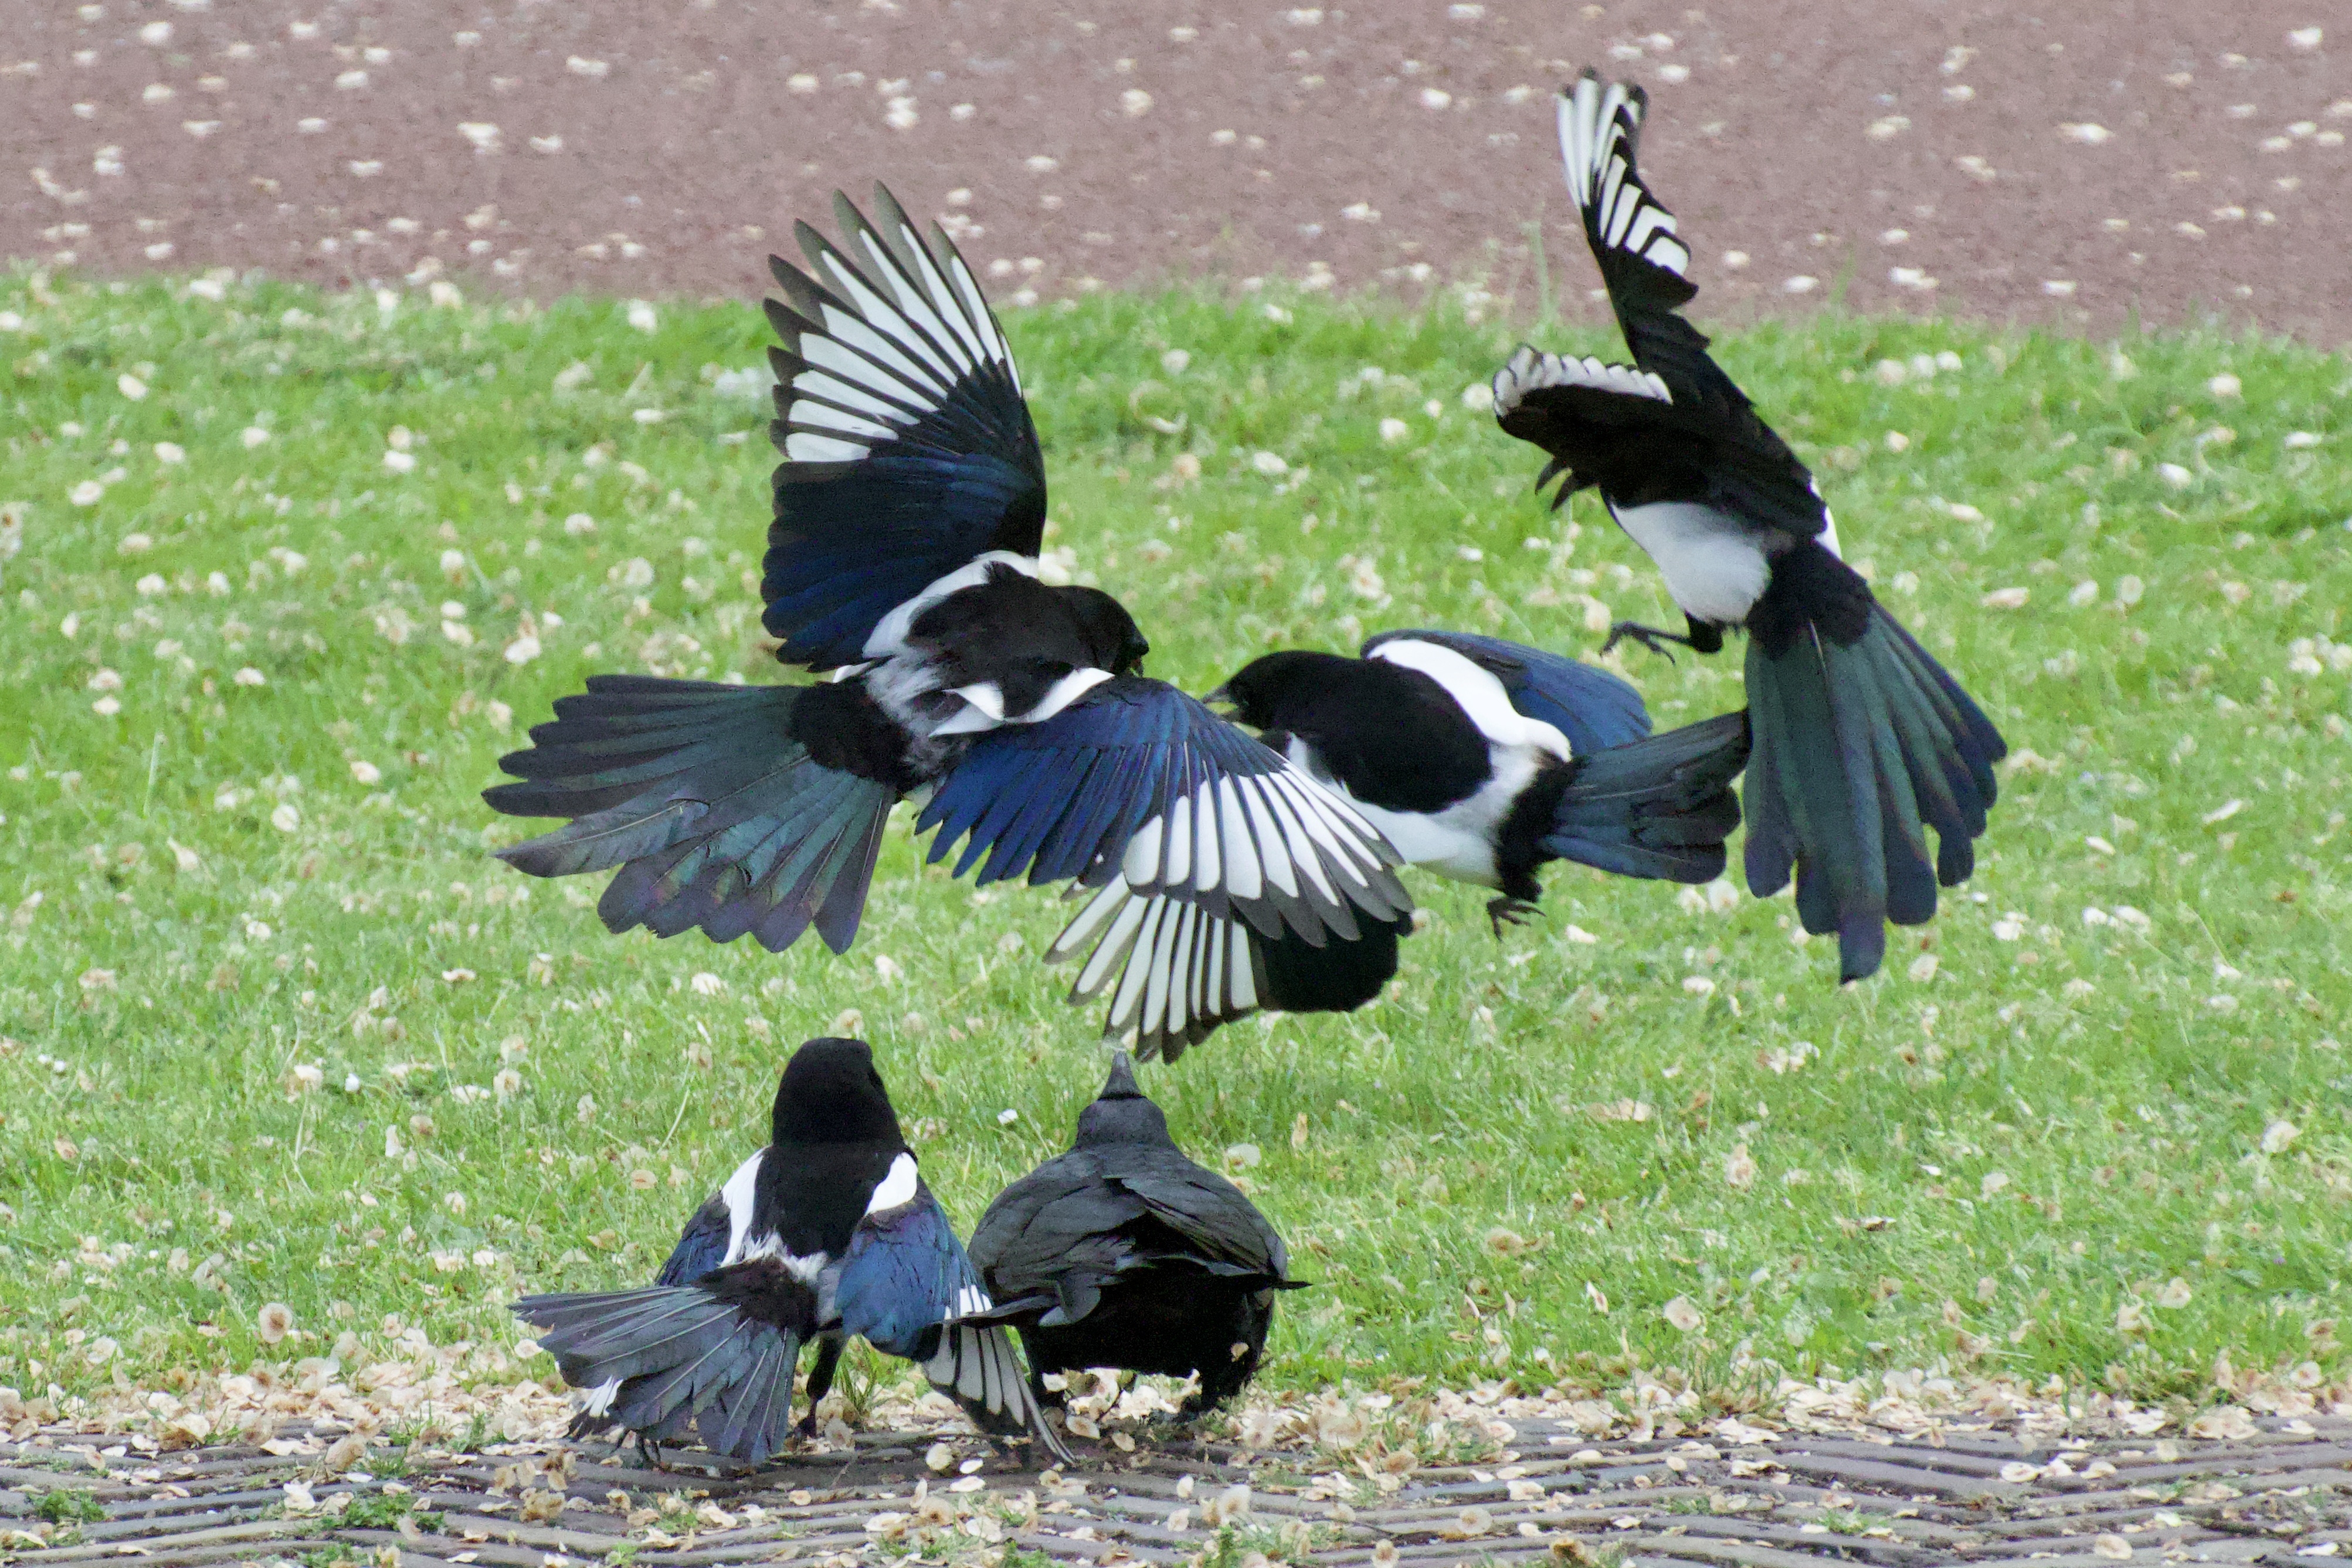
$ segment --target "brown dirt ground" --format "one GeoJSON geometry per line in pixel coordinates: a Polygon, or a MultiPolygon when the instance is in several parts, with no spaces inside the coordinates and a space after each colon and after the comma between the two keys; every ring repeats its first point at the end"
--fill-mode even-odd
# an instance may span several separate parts
{"type": "Polygon", "coordinates": [[[831,189],[887,179],[917,211],[950,215],[1000,296],[1188,277],[1328,279],[1339,288],[1464,283],[1534,302],[1534,233],[1571,301],[1592,281],[1554,166],[1548,92],[1587,61],[1648,83],[1657,100],[1645,162],[1695,243],[1706,316],[1813,310],[1838,293],[1860,310],[1925,310],[2091,328],[2217,315],[2335,345],[2352,332],[2352,23],[2331,0],[1755,0],[1703,12],[1679,1],[1361,0],[1325,7],[1040,5],[1013,0],[452,4],[445,0],[109,0],[83,5],[19,4],[0,44],[0,119],[11,169],[0,182],[0,255],[107,272],[233,265],[331,285],[436,276],[515,292],[751,295],[794,216],[822,217],[831,189]]]}

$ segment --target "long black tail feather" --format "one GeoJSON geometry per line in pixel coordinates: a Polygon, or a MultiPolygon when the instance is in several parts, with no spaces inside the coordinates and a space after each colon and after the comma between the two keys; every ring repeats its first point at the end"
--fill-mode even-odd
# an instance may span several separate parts
{"type": "Polygon", "coordinates": [[[1796,877],[1798,911],[1807,931],[1839,936],[1842,981],[1867,977],[1884,962],[1885,923],[1922,924],[1937,911],[1938,885],[1954,886],[1973,872],[1973,839],[1983,832],[1998,791],[1993,767],[2008,746],[1979,707],[1850,572],[1811,542],[1784,556],[1750,624],[1747,681],[1754,742],[1748,768],[1746,871],[1752,894],[1769,897],[1796,877]],[[1931,862],[1925,828],[1934,827],[1939,842],[1931,862]]]}
{"type": "Polygon", "coordinates": [[[507,815],[571,816],[569,826],[499,851],[501,858],[533,876],[553,877],[620,868],[600,900],[599,914],[615,932],[642,923],[664,937],[699,926],[717,942],[751,934],[772,952],[788,948],[811,924],[835,952],[846,949],[858,925],[887,816],[900,793],[891,783],[820,763],[794,732],[795,713],[815,693],[830,699],[835,689],[727,684],[609,675],[590,677],[587,693],[558,700],[555,721],[532,729],[532,746],[500,760],[520,781],[485,791],[486,803],[507,815]]]}
{"type": "MultiPolygon", "coordinates": [[[[702,1287],[659,1287],[622,1292],[528,1297],[514,1304],[515,1314],[539,1328],[540,1344],[553,1355],[566,1382],[591,1393],[592,1407],[573,1423],[574,1433],[620,1427],[655,1441],[675,1441],[692,1426],[711,1452],[758,1464],[782,1447],[789,1433],[793,1375],[803,1335],[787,1312],[747,1309],[744,1301],[702,1287]]],[[[814,1299],[802,1287],[806,1313],[814,1313],[814,1299]]]]}
{"type": "Polygon", "coordinates": [[[1725,840],[1740,822],[1740,807],[1730,784],[1748,763],[1749,717],[1741,710],[1581,756],[1555,812],[1552,830],[1540,843],[1546,853],[1623,876],[1702,884],[1721,876],[1727,862],[1725,840]]]}

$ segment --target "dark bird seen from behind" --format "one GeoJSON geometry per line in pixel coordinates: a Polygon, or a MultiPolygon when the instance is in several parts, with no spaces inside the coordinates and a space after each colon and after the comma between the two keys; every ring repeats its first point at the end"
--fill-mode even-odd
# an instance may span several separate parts
{"type": "Polygon", "coordinates": [[[711,1452],[758,1464],[788,1439],[799,1352],[813,1340],[818,1346],[800,1433],[810,1435],[849,1336],[913,1363],[989,1432],[1031,1435],[1062,1456],[1058,1437],[1045,1425],[1006,1330],[973,1320],[992,1304],[945,1213],[921,1180],[866,1044],[854,1039],[821,1038],[806,1042],[787,1064],[772,1110],[772,1137],[693,1215],[653,1288],[606,1293],[533,1296],[514,1306],[585,1400],[572,1436],[630,1433],[651,1453],[695,1430],[711,1452]]]}
{"type": "Polygon", "coordinates": [[[607,926],[791,946],[811,926],[837,952],[855,936],[890,808],[912,797],[932,863],[949,857],[982,884],[1017,877],[1092,889],[1089,962],[1073,999],[1107,992],[1128,1027],[1188,1041],[1258,1007],[1313,1007],[1317,965],[1411,911],[1381,835],[1317,782],[1174,687],[1142,676],[1147,639],[1122,605],[1100,589],[1049,582],[1038,558],[1047,507],[1044,458],[1008,343],[964,261],[936,226],[927,240],[887,191],[877,188],[877,224],[837,196],[838,245],[799,225],[806,271],[772,258],[778,448],[761,597],[780,661],[833,676],[821,685],[739,685],[598,675],[500,764],[519,780],[485,793],[499,812],[572,820],[500,854],[526,873],[551,877],[617,868],[599,905],[607,926]],[[1270,972],[1244,932],[1302,955],[1270,972]]]}
{"type": "Polygon", "coordinates": [[[2008,748],[1979,707],[1874,596],[1866,582],[1841,559],[1833,522],[1809,470],[1707,353],[1708,340],[1678,312],[1697,292],[1686,277],[1689,251],[1635,167],[1645,94],[1587,72],[1558,106],[1565,173],[1633,364],[1519,351],[1493,381],[1500,426],[1550,455],[1538,485],[1565,475],[1556,502],[1591,486],[1620,525],[1654,561],[1688,626],[1682,635],[1623,622],[1612,636],[1717,652],[1727,628],[1748,632],[1746,682],[1753,749],[1748,763],[1746,870],[1751,892],[1770,897],[1796,876],[1798,910],[1807,931],[1839,936],[1842,980],[1870,975],[1883,962],[1885,921],[1917,925],[1935,915],[1938,888],[1966,880],[1997,789],[1993,767],[2008,748]],[[1931,859],[1922,825],[1938,837],[1931,859]]]}
{"type": "Polygon", "coordinates": [[[1008,1187],[992,1202],[972,1236],[971,1257],[997,1306],[979,1320],[1018,1326],[1042,1402],[1059,1401],[1042,1385],[1043,1373],[1103,1367],[1181,1377],[1198,1373],[1198,1392],[1185,1404],[1188,1413],[1223,1405],[1255,1375],[1270,1326],[1276,1292],[1303,1287],[1288,1275],[1286,1247],[1265,1218],[1232,1183],[1190,1160],[1170,1137],[1165,1116],[1138,1088],[1128,1054],[1119,1052],[1100,1096],[1081,1113],[1072,1148],[1008,1187]]]}

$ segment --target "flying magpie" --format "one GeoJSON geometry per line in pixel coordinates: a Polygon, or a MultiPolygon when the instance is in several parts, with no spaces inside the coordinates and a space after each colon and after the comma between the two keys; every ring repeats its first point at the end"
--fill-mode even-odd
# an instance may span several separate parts
{"type": "Polygon", "coordinates": [[[1751,892],[1770,897],[1796,875],[1798,908],[1806,931],[1839,936],[1842,981],[1870,975],[1883,962],[1886,922],[1921,924],[1936,913],[1938,887],[1966,880],[1997,789],[1992,767],[2008,747],[1979,706],[1888,612],[1840,555],[1834,523],[1808,469],[1706,352],[1709,341],[1677,312],[1697,291],[1685,276],[1690,253],[1634,163],[1646,99],[1639,86],[1609,86],[1590,70],[1558,103],[1558,127],[1569,183],[1633,364],[1518,351],[1494,379],[1495,410],[1503,428],[1550,454],[1538,484],[1566,475],[1553,504],[1591,485],[1626,532],[1654,560],[1689,626],[1685,636],[1623,623],[1612,635],[1716,653],[1731,626],[1748,632],[1746,679],[1753,746],[1748,771],[1746,871],[1751,892]],[[1931,863],[1921,824],[1936,828],[1939,847],[1931,863]]]}
{"type": "Polygon", "coordinates": [[[989,1431],[1032,1434],[1061,1458],[1067,1456],[1042,1417],[1004,1329],[971,1320],[992,1304],[944,1211],[922,1181],[866,1042],[831,1037],[808,1040],[787,1063],[772,1106],[771,1143],[747,1159],[690,1219],[653,1288],[608,1293],[530,1296],[514,1304],[571,1384],[586,1392],[573,1436],[630,1432],[650,1451],[694,1428],[712,1452],[759,1464],[787,1440],[799,1351],[812,1339],[819,1344],[800,1433],[809,1436],[849,1335],[921,1365],[926,1376],[989,1431]]]}
{"type": "Polygon", "coordinates": [[[1033,1385],[1040,1404],[1060,1401],[1041,1381],[1045,1372],[1113,1367],[1180,1377],[1198,1373],[1198,1391],[1184,1405],[1188,1413],[1219,1406],[1238,1393],[1256,1371],[1272,1319],[1275,1291],[1304,1288],[1289,1277],[1286,1247],[1266,1219],[1232,1183],[1190,1160],[1170,1138],[1165,1115],[1137,1086],[1129,1058],[1121,1051],[1098,1098],[1081,1112],[1073,1147],[1008,1187],[992,1203],[972,1236],[971,1257],[997,1305],[973,1321],[1017,1325],[1031,1362],[1033,1385]]]}
{"type": "Polygon", "coordinates": [[[774,506],[761,594],[781,661],[832,675],[824,684],[738,686],[621,675],[596,676],[500,765],[520,780],[485,793],[501,813],[572,817],[570,825],[499,852],[514,867],[541,877],[617,868],[599,904],[605,924],[788,947],[812,925],[836,953],[855,936],[889,809],[913,796],[934,864],[962,844],[954,871],[1096,889],[1097,951],[1072,1000],[1103,992],[1150,1037],[1193,1037],[1260,1006],[1312,1007],[1321,955],[1411,911],[1380,833],[1318,782],[1174,687],[1141,676],[1148,642],[1124,606],[1097,588],[1046,584],[1037,560],[1047,506],[1043,456],[1010,350],[969,268],[943,232],[924,239],[887,190],[876,187],[877,225],[837,195],[838,246],[799,224],[808,270],[770,258],[783,298],[766,306],[777,333],[774,506]],[[1271,971],[1246,931],[1290,955],[1271,971]]]}
{"type": "Polygon", "coordinates": [[[1550,860],[1575,860],[1617,875],[1701,884],[1720,875],[1740,809],[1729,785],[1748,757],[1748,720],[1738,711],[1654,736],[1638,694],[1615,675],[1576,661],[1496,638],[1444,631],[1399,630],[1372,637],[1357,658],[1294,649],[1265,655],[1246,665],[1207,700],[1231,703],[1235,717],[1341,795],[1386,836],[1406,860],[1452,879],[1499,889],[1486,906],[1496,934],[1533,911],[1542,890],[1534,873],[1550,860]]]}

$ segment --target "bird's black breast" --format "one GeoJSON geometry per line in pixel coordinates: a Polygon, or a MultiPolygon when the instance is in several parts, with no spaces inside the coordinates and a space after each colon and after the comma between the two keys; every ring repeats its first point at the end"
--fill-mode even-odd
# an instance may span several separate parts
{"type": "Polygon", "coordinates": [[[820,1251],[835,1259],[843,1255],[875,1189],[904,1148],[866,1144],[772,1145],[764,1157],[756,1184],[751,1237],[776,1235],[789,1253],[804,1258],[820,1251]]]}
{"type": "Polygon", "coordinates": [[[1326,667],[1319,660],[1311,679],[1290,679],[1266,706],[1267,728],[1286,731],[1309,742],[1335,778],[1358,799],[1382,809],[1424,813],[1439,811],[1473,795],[1492,775],[1488,742],[1454,700],[1433,678],[1382,660],[1332,658],[1326,667]]]}

